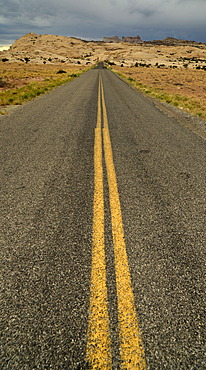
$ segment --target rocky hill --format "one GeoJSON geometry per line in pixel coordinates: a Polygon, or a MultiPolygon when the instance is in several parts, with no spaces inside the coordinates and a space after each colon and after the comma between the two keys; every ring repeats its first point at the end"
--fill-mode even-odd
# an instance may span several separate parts
{"type": "Polygon", "coordinates": [[[206,68],[206,44],[199,43],[171,38],[146,42],[142,42],[140,36],[132,37],[124,37],[120,40],[117,36],[110,38],[104,38],[104,41],[85,41],[77,38],[53,35],[38,35],[34,33],[28,33],[19,39],[6,51],[0,52],[0,59],[4,62],[34,63],[43,64],[62,64],[90,66],[99,61],[107,61],[109,65],[130,66],[143,66],[172,67],[176,68],[180,67],[199,68],[206,68]]]}
{"type": "Polygon", "coordinates": [[[199,47],[197,46],[206,45],[200,42],[192,41],[188,40],[178,39],[171,37],[167,37],[166,39],[160,40],[146,41],[145,44],[153,45],[157,45],[174,46],[194,46],[199,47]]]}
{"type": "Polygon", "coordinates": [[[85,65],[88,60],[88,63],[92,53],[92,46],[87,44],[87,42],[79,39],[68,37],[52,35],[38,35],[34,33],[29,33],[19,38],[21,39],[16,40],[9,50],[0,54],[8,55],[9,61],[20,61],[48,63],[67,63],[76,64],[80,58],[80,60],[85,60],[85,65]]]}

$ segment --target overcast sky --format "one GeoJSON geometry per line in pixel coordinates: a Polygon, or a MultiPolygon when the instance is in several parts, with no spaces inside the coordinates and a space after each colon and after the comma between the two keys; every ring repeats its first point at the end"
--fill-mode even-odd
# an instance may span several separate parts
{"type": "Polygon", "coordinates": [[[29,32],[34,32],[38,34],[52,34],[68,36],[74,36],[89,39],[100,39],[105,36],[133,36],[140,35],[143,40],[148,40],[161,39],[169,36],[197,41],[206,42],[206,0],[86,0],[0,0],[0,47],[4,45],[13,43],[16,39],[29,32]]]}

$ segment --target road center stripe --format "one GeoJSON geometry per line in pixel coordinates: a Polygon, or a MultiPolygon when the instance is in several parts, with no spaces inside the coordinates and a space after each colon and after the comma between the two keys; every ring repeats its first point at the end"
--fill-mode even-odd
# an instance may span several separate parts
{"type": "Polygon", "coordinates": [[[133,294],[128,260],[125,243],[121,209],[116,176],[109,133],[108,122],[104,93],[102,84],[102,99],[104,123],[103,135],[104,143],[104,150],[108,181],[109,189],[110,205],[112,224],[113,243],[114,247],[115,265],[116,281],[118,304],[118,315],[120,339],[120,352],[122,363],[122,368],[127,369],[146,369],[146,364],[142,342],[138,322],[135,306],[134,296],[133,294]]]}
{"type": "Polygon", "coordinates": [[[97,126],[95,130],[94,157],[94,193],[93,216],[93,237],[92,260],[91,282],[90,291],[90,305],[88,329],[88,336],[86,357],[91,369],[112,369],[111,346],[107,300],[106,273],[105,249],[104,240],[104,205],[103,182],[102,153],[101,113],[100,79],[99,81],[98,104],[97,122],[97,126]]]}
{"type": "Polygon", "coordinates": [[[112,151],[105,100],[102,79],[100,75],[99,79],[97,125],[95,131],[94,158],[94,205],[93,228],[93,239],[92,262],[91,285],[90,306],[88,330],[87,359],[91,369],[112,369],[111,342],[110,337],[108,308],[107,301],[106,272],[106,264],[104,238],[104,204],[103,181],[103,170],[102,163],[103,159],[102,146],[102,129],[103,131],[103,137],[105,161],[106,164],[109,192],[113,241],[115,261],[115,267],[118,309],[118,319],[120,343],[121,369],[146,369],[146,364],[136,311],[134,296],[132,289],[131,279],[124,235],[121,208],[112,151]],[[101,127],[101,102],[102,104],[104,127],[101,127]]]}

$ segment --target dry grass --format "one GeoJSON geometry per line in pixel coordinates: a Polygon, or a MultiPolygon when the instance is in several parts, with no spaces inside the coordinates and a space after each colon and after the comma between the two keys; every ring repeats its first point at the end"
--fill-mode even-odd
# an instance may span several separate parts
{"type": "Polygon", "coordinates": [[[47,65],[32,64],[12,63],[6,63],[0,62],[0,113],[5,114],[7,105],[19,105],[45,93],[50,91],[54,88],[63,84],[71,80],[85,71],[85,67],[77,66],[47,65]],[[56,73],[63,70],[67,73],[56,73]]]}
{"type": "Polygon", "coordinates": [[[115,66],[113,70],[118,73],[127,78],[128,81],[143,92],[163,101],[174,105],[205,120],[206,120],[206,71],[202,70],[196,70],[180,68],[176,69],[151,67],[150,68],[140,67],[134,67],[130,68],[126,67],[119,67],[115,66]]]}

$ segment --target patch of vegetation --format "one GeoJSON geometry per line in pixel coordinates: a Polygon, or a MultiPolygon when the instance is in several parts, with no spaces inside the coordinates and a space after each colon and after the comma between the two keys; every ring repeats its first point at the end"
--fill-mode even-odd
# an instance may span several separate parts
{"type": "Polygon", "coordinates": [[[132,82],[136,82],[135,81],[132,77],[128,77],[128,80],[132,82]]]}
{"type": "Polygon", "coordinates": [[[72,79],[68,77],[68,78],[56,80],[54,79],[47,79],[47,81],[42,82],[34,82],[23,87],[10,90],[0,93],[0,105],[2,106],[14,104],[12,105],[20,105],[27,101],[33,100],[35,98],[45,93],[50,91],[56,87],[60,86],[65,83],[66,83],[72,79]]]}
{"type": "Polygon", "coordinates": [[[61,69],[56,72],[58,74],[62,74],[67,73],[67,72],[61,69]]]}
{"type": "Polygon", "coordinates": [[[116,65],[115,62],[110,61],[106,60],[105,59],[105,64],[106,62],[109,66],[116,65]]]}
{"type": "Polygon", "coordinates": [[[0,115],[6,115],[8,113],[4,110],[0,110],[0,115]]]}
{"type": "MultiPolygon", "coordinates": [[[[11,77],[18,81],[29,77],[31,79],[33,78],[37,80],[28,82],[25,86],[10,88],[6,88],[2,91],[0,91],[0,108],[1,106],[0,114],[4,114],[6,113],[3,107],[10,105],[20,105],[52,90],[57,87],[62,85],[72,80],[81,74],[86,70],[82,70],[74,71],[77,73],[70,73],[69,75],[65,75],[73,70],[71,68],[67,71],[61,72],[56,72],[53,66],[49,69],[44,69],[47,67],[31,66],[25,64],[25,70],[17,68],[16,69],[12,66],[13,70],[9,72],[7,70],[3,71],[3,75],[11,77]]],[[[4,78],[0,76],[0,86],[4,85],[4,78]]]]}
{"type": "Polygon", "coordinates": [[[0,87],[4,87],[6,83],[5,82],[1,76],[0,78],[0,87]]]}

